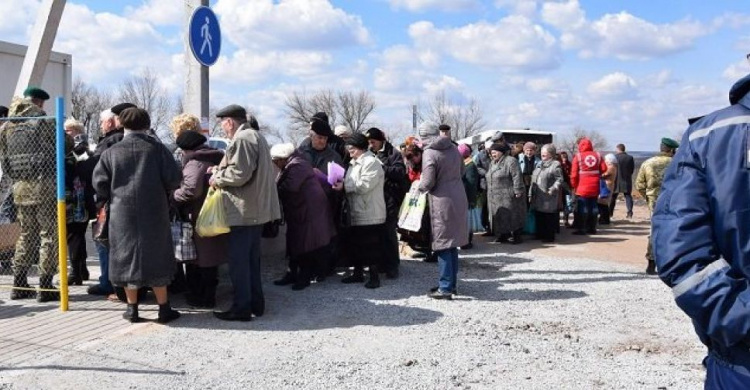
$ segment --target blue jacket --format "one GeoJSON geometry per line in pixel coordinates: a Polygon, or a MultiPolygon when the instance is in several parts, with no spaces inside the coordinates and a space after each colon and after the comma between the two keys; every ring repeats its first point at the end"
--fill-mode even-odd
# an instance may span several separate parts
{"type": "Polygon", "coordinates": [[[730,106],[707,115],[691,125],[686,132],[671,165],[666,172],[652,220],[654,252],[660,278],[671,288],[677,305],[692,319],[697,334],[713,354],[746,370],[750,367],[750,270],[750,142],[750,74],[736,83],[730,91],[730,106]]]}

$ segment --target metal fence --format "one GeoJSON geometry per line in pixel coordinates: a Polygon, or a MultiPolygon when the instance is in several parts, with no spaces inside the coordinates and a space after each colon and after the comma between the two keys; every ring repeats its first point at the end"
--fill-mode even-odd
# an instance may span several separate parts
{"type": "Polygon", "coordinates": [[[62,98],[56,100],[56,116],[47,116],[29,100],[13,100],[9,117],[0,120],[0,289],[10,290],[10,299],[36,299],[40,302],[59,302],[62,310],[68,310],[66,239],[58,239],[66,236],[66,212],[70,213],[73,200],[68,189],[68,206],[66,211],[65,150],[66,140],[62,123],[64,110],[62,98]]]}

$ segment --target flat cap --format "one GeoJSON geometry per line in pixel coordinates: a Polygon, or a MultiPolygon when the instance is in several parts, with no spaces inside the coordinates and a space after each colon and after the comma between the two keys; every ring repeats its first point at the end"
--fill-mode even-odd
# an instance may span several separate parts
{"type": "Polygon", "coordinates": [[[216,117],[221,118],[234,118],[245,119],[247,115],[245,108],[239,105],[235,104],[231,104],[216,112],[216,117]]]}
{"type": "Polygon", "coordinates": [[[431,122],[426,121],[421,123],[418,129],[418,133],[420,138],[422,139],[439,135],[439,129],[437,125],[431,122]]]}
{"type": "Polygon", "coordinates": [[[134,107],[125,109],[119,114],[120,122],[125,129],[134,130],[148,130],[151,124],[150,120],[150,116],[146,110],[134,107]]]}
{"type": "Polygon", "coordinates": [[[34,99],[48,100],[50,97],[48,93],[39,87],[29,86],[24,90],[23,95],[25,97],[36,98],[34,99]]]}
{"type": "Polygon", "coordinates": [[[368,130],[365,134],[368,140],[371,139],[379,141],[386,141],[386,138],[384,132],[377,128],[373,127],[368,130]]]}
{"type": "Polygon", "coordinates": [[[661,144],[667,147],[672,149],[676,149],[679,148],[679,143],[671,138],[665,137],[661,139],[661,144]]]}
{"type": "Polygon", "coordinates": [[[133,108],[137,107],[136,105],[131,103],[125,102],[126,103],[121,103],[114,106],[109,110],[115,115],[118,116],[125,110],[129,108],[133,108]]]}
{"type": "Polygon", "coordinates": [[[270,155],[272,159],[283,159],[288,158],[294,153],[295,149],[294,145],[290,143],[285,143],[281,144],[277,144],[271,147],[270,151],[270,155]]]}

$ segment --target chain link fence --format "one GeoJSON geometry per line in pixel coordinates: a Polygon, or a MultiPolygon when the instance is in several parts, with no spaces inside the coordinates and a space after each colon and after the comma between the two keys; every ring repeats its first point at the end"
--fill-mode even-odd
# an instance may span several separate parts
{"type": "Polygon", "coordinates": [[[48,116],[28,99],[15,99],[11,105],[10,118],[0,118],[0,287],[2,291],[10,290],[9,298],[13,300],[26,299],[36,299],[40,302],[59,302],[63,291],[63,303],[67,306],[67,287],[60,288],[67,280],[65,272],[59,273],[60,264],[67,269],[67,261],[59,256],[59,237],[65,234],[64,226],[60,230],[57,215],[63,212],[65,202],[59,202],[58,183],[64,176],[58,174],[57,153],[58,131],[56,118],[48,116]]]}

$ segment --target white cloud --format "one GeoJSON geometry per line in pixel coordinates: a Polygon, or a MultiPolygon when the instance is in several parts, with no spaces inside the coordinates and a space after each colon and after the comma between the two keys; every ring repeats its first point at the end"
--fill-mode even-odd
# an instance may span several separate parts
{"type": "Polygon", "coordinates": [[[534,16],[537,12],[538,4],[537,0],[495,0],[495,7],[503,9],[510,9],[513,14],[525,16],[530,18],[534,16]]]}
{"type": "Polygon", "coordinates": [[[348,14],[340,8],[334,8],[328,0],[219,0],[213,8],[219,15],[224,33],[231,42],[243,49],[302,50],[319,50],[339,48],[347,46],[365,44],[369,42],[369,34],[360,17],[348,14]]]}
{"type": "Polygon", "coordinates": [[[735,81],[749,74],[750,72],[750,65],[748,60],[743,59],[743,60],[731,64],[726,68],[722,74],[724,78],[731,81],[735,81]]]}
{"type": "Polygon", "coordinates": [[[235,85],[239,82],[252,83],[257,83],[276,76],[290,76],[295,77],[314,76],[324,71],[326,67],[333,62],[332,55],[326,52],[296,51],[282,51],[260,52],[249,50],[237,50],[230,57],[222,56],[212,68],[211,77],[217,81],[231,85],[235,85]]]}
{"type": "Polygon", "coordinates": [[[398,9],[405,9],[409,11],[416,12],[429,10],[452,11],[465,11],[480,8],[480,3],[476,0],[389,0],[392,7],[398,9]]]}
{"type": "Polygon", "coordinates": [[[430,96],[443,92],[448,93],[461,91],[464,87],[464,85],[461,81],[454,77],[445,75],[443,75],[436,79],[427,80],[423,83],[423,87],[426,93],[430,96]]]}
{"type": "Polygon", "coordinates": [[[145,0],[141,5],[135,8],[129,6],[125,8],[125,16],[132,20],[138,20],[147,21],[155,25],[160,25],[183,26],[185,17],[185,10],[184,1],[178,0],[145,0]]]}
{"type": "Polygon", "coordinates": [[[692,48],[696,40],[712,32],[712,28],[699,22],[688,19],[667,24],[654,24],[624,11],[616,14],[607,14],[595,21],[587,21],[578,0],[570,0],[565,3],[545,3],[542,7],[542,17],[544,21],[562,31],[561,42],[564,49],[577,49],[583,58],[613,56],[622,60],[642,60],[664,56],[692,48]]]}
{"type": "Polygon", "coordinates": [[[633,78],[621,72],[618,72],[606,75],[600,79],[590,84],[587,89],[587,92],[597,98],[624,99],[631,99],[636,97],[638,93],[637,84],[633,78]]]}
{"type": "Polygon", "coordinates": [[[540,26],[534,24],[527,18],[520,16],[508,16],[494,24],[479,22],[452,29],[438,29],[430,22],[423,21],[412,24],[409,28],[409,34],[414,41],[416,48],[420,50],[429,50],[452,57],[466,63],[485,66],[495,66],[524,69],[547,69],[556,67],[560,64],[561,59],[555,37],[540,26]]]}
{"type": "Polygon", "coordinates": [[[36,1],[31,0],[16,2],[12,5],[8,4],[2,7],[3,21],[0,25],[0,36],[3,36],[2,40],[9,41],[24,45],[28,45],[28,36],[36,20],[37,14],[41,1],[36,1]]]}

